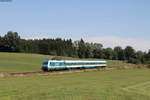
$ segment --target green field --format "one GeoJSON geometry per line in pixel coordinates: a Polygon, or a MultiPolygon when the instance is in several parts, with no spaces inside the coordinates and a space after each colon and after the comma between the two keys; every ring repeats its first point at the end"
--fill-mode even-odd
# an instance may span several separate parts
{"type": "Polygon", "coordinates": [[[103,71],[96,71],[77,73],[73,73],[57,75],[37,76],[32,76],[9,78],[1,78],[0,81],[0,100],[150,100],[150,77],[149,79],[150,74],[150,70],[145,68],[136,68],[134,69],[126,69],[103,71]]]}
{"type": "MultiPolygon", "coordinates": [[[[137,68],[133,69],[118,69],[112,70],[94,71],[78,73],[71,73],[52,75],[38,76],[32,75],[34,76],[14,77],[4,78],[0,78],[0,100],[150,100],[150,77],[149,79],[150,74],[150,70],[146,68],[137,68]]],[[[0,53],[0,73],[12,73],[31,72],[40,71],[41,61],[44,59],[49,59],[53,56],[34,54],[12,53],[0,53]]],[[[129,64],[119,61],[108,61],[108,66],[114,66],[127,65],[129,64]]],[[[77,58],[61,57],[64,59],[79,59],[77,58]]],[[[99,60],[97,59],[85,59],[88,60],[99,60]]]]}
{"type": "MultiPolygon", "coordinates": [[[[41,66],[42,60],[47,59],[49,59],[53,57],[54,56],[43,55],[37,54],[33,54],[17,53],[0,53],[0,73],[14,73],[29,72],[41,71],[41,68],[40,70],[41,66]]],[[[126,65],[128,64],[120,61],[108,61],[108,66],[126,65]]],[[[60,57],[63,59],[78,59],[80,58],[76,58],[66,57],[60,57]]],[[[100,60],[98,59],[85,59],[88,60],[100,60]]],[[[84,59],[79,59],[81,60],[86,60],[84,59]]]]}

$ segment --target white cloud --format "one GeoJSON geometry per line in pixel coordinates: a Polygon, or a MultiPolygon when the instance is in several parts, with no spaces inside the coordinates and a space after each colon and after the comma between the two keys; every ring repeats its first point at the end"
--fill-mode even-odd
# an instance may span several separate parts
{"type": "Polygon", "coordinates": [[[104,47],[111,47],[120,46],[124,48],[125,47],[129,45],[133,47],[133,48],[137,50],[148,51],[150,48],[150,40],[146,40],[137,38],[130,38],[115,36],[103,36],[101,37],[90,37],[84,38],[85,41],[90,42],[94,42],[103,44],[104,47]]]}

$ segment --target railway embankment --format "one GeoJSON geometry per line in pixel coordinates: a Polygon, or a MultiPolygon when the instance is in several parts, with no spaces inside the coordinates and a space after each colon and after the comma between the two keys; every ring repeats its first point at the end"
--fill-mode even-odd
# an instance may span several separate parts
{"type": "Polygon", "coordinates": [[[8,74],[4,73],[6,74],[1,73],[0,76],[0,78],[15,77],[31,76],[36,75],[46,75],[59,74],[72,73],[81,72],[96,71],[108,70],[121,69],[126,69],[137,68],[141,68],[145,67],[146,68],[150,68],[150,66],[148,65],[129,65],[125,66],[114,66],[105,68],[101,68],[97,69],[99,68],[85,69],[80,69],[66,70],[56,71],[44,72],[40,71],[42,72],[32,72],[18,73],[6,73],[8,74]]]}

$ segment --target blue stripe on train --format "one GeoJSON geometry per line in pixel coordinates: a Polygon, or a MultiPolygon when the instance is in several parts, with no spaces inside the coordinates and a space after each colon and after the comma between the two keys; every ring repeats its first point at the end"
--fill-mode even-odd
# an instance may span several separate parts
{"type": "Polygon", "coordinates": [[[83,66],[86,68],[96,68],[98,66],[83,66]]]}
{"type": "Polygon", "coordinates": [[[48,69],[66,69],[68,67],[48,67],[48,69]]]}
{"type": "Polygon", "coordinates": [[[50,67],[47,69],[61,69],[74,68],[83,68],[81,67],[50,67]]]}
{"type": "MultiPolygon", "coordinates": [[[[82,66],[80,67],[48,67],[48,69],[60,69],[73,68],[95,68],[99,66],[82,66]]],[[[101,67],[101,66],[100,65],[100,67],[101,67]]]]}

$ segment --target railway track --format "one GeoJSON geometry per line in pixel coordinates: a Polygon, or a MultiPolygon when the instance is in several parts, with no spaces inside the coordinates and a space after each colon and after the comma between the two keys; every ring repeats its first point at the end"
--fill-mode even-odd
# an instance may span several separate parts
{"type": "Polygon", "coordinates": [[[138,66],[133,65],[129,66],[116,66],[103,68],[99,68],[85,69],[76,69],[64,70],[60,70],[45,72],[42,71],[38,72],[32,72],[18,73],[14,73],[4,74],[0,74],[0,78],[11,77],[18,77],[27,76],[40,75],[44,75],[59,74],[71,73],[80,72],[95,71],[103,70],[107,70],[120,69],[124,69],[135,68],[139,68],[142,66],[138,66]]]}

